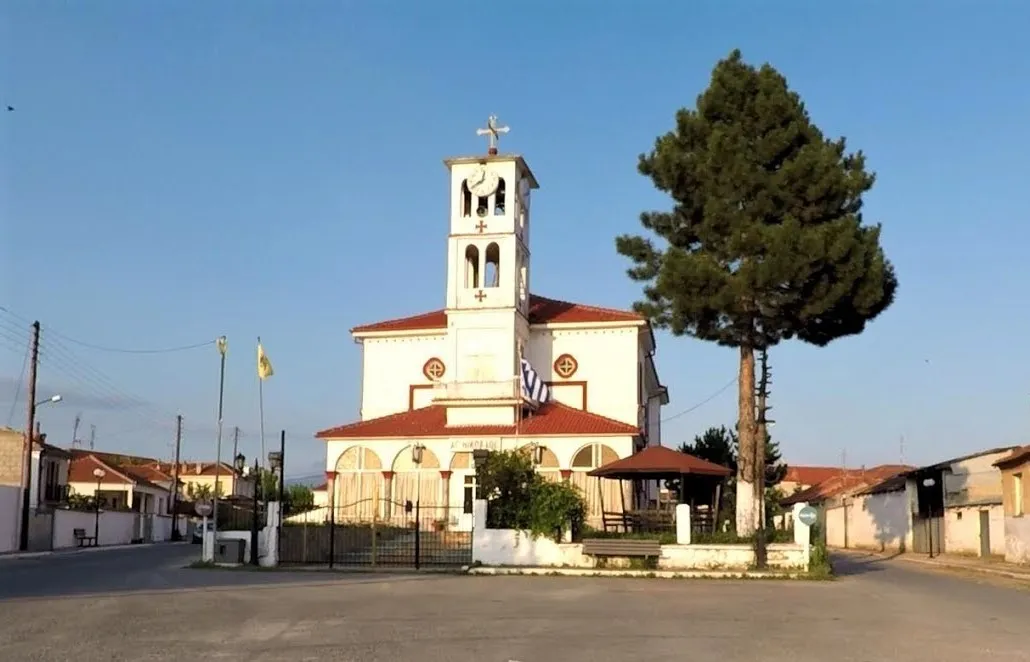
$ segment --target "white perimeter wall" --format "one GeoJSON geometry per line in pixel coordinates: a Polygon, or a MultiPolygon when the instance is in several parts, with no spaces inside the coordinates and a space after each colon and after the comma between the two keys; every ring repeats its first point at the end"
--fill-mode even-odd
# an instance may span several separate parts
{"type": "Polygon", "coordinates": [[[1005,530],[1005,560],[1011,563],[1025,564],[1030,565],[1030,517],[1024,516],[1022,517],[1006,517],[1004,522],[1005,530]]]}
{"type": "Polygon", "coordinates": [[[912,549],[912,522],[907,491],[896,491],[846,498],[846,505],[827,506],[826,511],[826,540],[829,547],[878,550],[883,551],[903,551],[912,549]]]}
{"type": "Polygon", "coordinates": [[[18,532],[20,520],[20,505],[21,488],[17,487],[0,485],[0,553],[13,551],[18,549],[18,532]]]}

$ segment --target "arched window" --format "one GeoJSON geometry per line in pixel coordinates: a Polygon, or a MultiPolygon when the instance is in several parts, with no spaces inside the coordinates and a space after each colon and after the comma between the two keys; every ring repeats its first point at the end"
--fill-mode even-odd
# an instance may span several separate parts
{"type": "Polygon", "coordinates": [[[462,182],[461,189],[461,213],[463,217],[471,217],[472,213],[472,195],[467,183],[467,180],[462,182]]]}
{"type": "Polygon", "coordinates": [[[369,448],[361,446],[352,446],[343,452],[337,460],[336,467],[337,473],[334,506],[336,521],[370,521],[374,518],[377,496],[382,494],[383,477],[382,472],[382,463],[378,455],[369,448]]]}
{"type": "Polygon", "coordinates": [[[582,447],[573,457],[571,464],[572,473],[570,482],[581,490],[587,505],[587,523],[591,526],[597,528],[603,527],[602,512],[622,512],[624,508],[631,505],[630,485],[620,481],[587,476],[589,471],[619,459],[617,453],[610,447],[604,444],[594,443],[582,447]]]}
{"type": "Polygon", "coordinates": [[[505,181],[502,177],[498,182],[498,186],[495,193],[494,216],[502,216],[505,214],[506,204],[506,186],[505,181]]]}
{"type": "Polygon", "coordinates": [[[500,274],[500,251],[497,243],[492,242],[486,247],[485,260],[484,287],[493,288],[499,286],[500,274]]]}
{"type": "Polygon", "coordinates": [[[474,289],[481,287],[479,270],[480,266],[480,257],[478,248],[474,245],[468,245],[465,251],[465,288],[474,289]]]}
{"type": "Polygon", "coordinates": [[[394,475],[392,489],[392,517],[403,519],[408,516],[400,506],[410,500],[413,505],[418,502],[421,516],[424,522],[430,523],[447,515],[442,510],[443,502],[441,473],[441,464],[437,456],[428,448],[422,447],[421,463],[416,464],[413,457],[413,448],[409,445],[398,452],[392,464],[394,475]]]}

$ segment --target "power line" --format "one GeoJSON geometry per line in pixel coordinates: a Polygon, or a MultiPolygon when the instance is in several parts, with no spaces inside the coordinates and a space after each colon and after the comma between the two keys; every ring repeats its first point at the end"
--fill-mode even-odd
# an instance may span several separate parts
{"type": "Polygon", "coordinates": [[[17,383],[11,405],[7,422],[7,426],[11,427],[16,409],[21,393],[31,348],[31,345],[26,345],[21,371],[17,383]]]}
{"type": "Polygon", "coordinates": [[[662,419],[661,422],[664,423],[675,419],[692,412],[713,400],[732,386],[737,383],[737,377],[734,377],[718,390],[703,400],[695,404],[688,408],[668,417],[662,419]]]}
{"type": "MultiPolygon", "coordinates": [[[[72,338],[48,326],[47,329],[48,333],[58,337],[65,341],[90,349],[107,352],[131,354],[155,354],[170,353],[190,350],[214,345],[217,341],[214,339],[198,343],[174,347],[150,349],[131,349],[110,347],[89,343],[72,338]]],[[[0,310],[14,317],[24,321],[24,318],[3,306],[0,306],[0,310]]]]}

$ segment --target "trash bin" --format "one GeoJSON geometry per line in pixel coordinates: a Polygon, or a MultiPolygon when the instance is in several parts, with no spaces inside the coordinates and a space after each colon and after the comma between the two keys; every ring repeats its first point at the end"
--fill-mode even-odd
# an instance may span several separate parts
{"type": "Polygon", "coordinates": [[[243,564],[245,557],[245,549],[246,541],[239,539],[216,540],[214,554],[214,562],[225,564],[243,564]]]}

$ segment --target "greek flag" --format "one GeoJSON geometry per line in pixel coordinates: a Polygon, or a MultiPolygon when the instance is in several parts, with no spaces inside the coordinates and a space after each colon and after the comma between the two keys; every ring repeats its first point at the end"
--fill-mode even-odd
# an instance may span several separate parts
{"type": "Polygon", "coordinates": [[[521,386],[523,395],[531,401],[538,403],[543,403],[548,401],[550,397],[550,387],[544,382],[526,359],[521,358],[521,386]]]}

